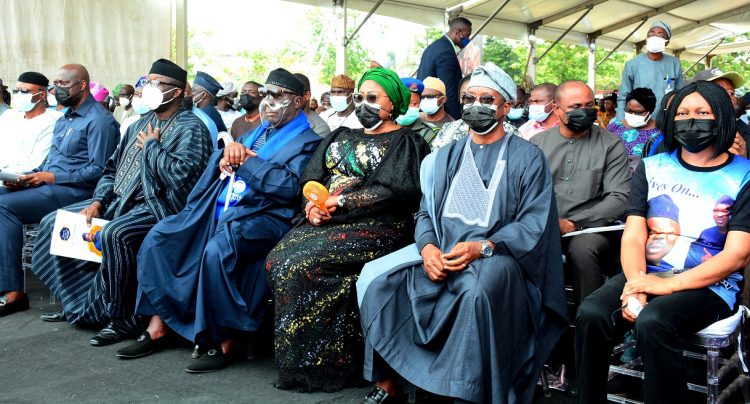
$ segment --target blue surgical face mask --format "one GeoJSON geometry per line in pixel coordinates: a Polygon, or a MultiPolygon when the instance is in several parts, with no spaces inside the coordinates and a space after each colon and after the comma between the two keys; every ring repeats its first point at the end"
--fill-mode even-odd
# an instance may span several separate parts
{"type": "Polygon", "coordinates": [[[550,104],[548,103],[544,105],[533,104],[529,106],[529,119],[538,122],[542,122],[547,119],[551,112],[545,112],[546,106],[550,104]]]}
{"type": "Polygon", "coordinates": [[[470,43],[470,39],[466,37],[462,37],[461,39],[461,43],[460,48],[462,49],[466,47],[470,43]]]}
{"type": "Polygon", "coordinates": [[[516,120],[521,118],[523,116],[524,108],[511,108],[508,113],[507,115],[508,119],[512,120],[516,120]]]}
{"type": "Polygon", "coordinates": [[[141,97],[134,97],[132,101],[132,104],[133,108],[137,114],[142,115],[146,114],[147,113],[151,110],[148,105],[147,106],[141,97]]]}
{"type": "Polygon", "coordinates": [[[396,120],[397,123],[402,126],[406,126],[410,125],[416,121],[419,116],[420,108],[418,107],[409,107],[407,111],[404,115],[399,116],[396,120]]]}

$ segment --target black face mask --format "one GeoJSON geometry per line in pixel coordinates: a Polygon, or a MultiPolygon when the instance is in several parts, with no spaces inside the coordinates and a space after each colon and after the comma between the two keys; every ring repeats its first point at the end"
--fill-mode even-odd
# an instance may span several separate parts
{"type": "Polygon", "coordinates": [[[713,119],[689,119],[685,120],[674,120],[674,138],[687,152],[696,153],[702,151],[712,144],[714,139],[714,129],[716,121],[713,119]]]}
{"type": "Polygon", "coordinates": [[[65,87],[55,86],[55,97],[58,103],[59,104],[68,107],[75,105],[80,97],[80,94],[73,96],[70,95],[70,87],[65,87]]]}
{"type": "Polygon", "coordinates": [[[463,109],[462,118],[475,133],[479,135],[483,135],[494,129],[499,122],[498,121],[495,116],[496,111],[491,108],[481,105],[471,105],[463,109]]]}
{"type": "Polygon", "coordinates": [[[356,107],[355,113],[359,121],[365,129],[372,130],[376,129],[384,121],[379,117],[380,109],[371,106],[366,104],[367,103],[363,103],[356,107]]]}
{"type": "Polygon", "coordinates": [[[592,125],[596,122],[597,116],[597,108],[579,108],[566,113],[568,122],[564,125],[570,130],[577,133],[583,132],[590,129],[592,125]]]}
{"type": "Polygon", "coordinates": [[[244,94],[240,96],[240,106],[246,110],[246,111],[250,111],[255,109],[258,105],[256,102],[254,97],[248,94],[244,94]]]}

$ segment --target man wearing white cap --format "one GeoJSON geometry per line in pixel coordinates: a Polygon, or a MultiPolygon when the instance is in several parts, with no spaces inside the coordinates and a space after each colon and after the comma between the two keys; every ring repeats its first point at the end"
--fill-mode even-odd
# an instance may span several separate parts
{"type": "Polygon", "coordinates": [[[732,71],[724,72],[717,68],[711,68],[696,73],[691,81],[700,81],[698,80],[712,81],[724,89],[728,94],[738,116],[737,123],[737,134],[733,145],[729,151],[739,156],[747,157],[747,142],[750,141],[750,127],[743,121],[739,117],[744,110],[737,98],[735,90],[743,86],[745,82],[744,78],[736,72],[732,71]]]}
{"type": "Polygon", "coordinates": [[[357,283],[357,295],[365,340],[365,378],[377,384],[364,402],[373,404],[386,403],[397,394],[396,374],[428,392],[465,402],[531,402],[536,386],[537,375],[567,324],[565,310],[560,243],[552,178],[541,150],[520,138],[509,134],[502,124],[516,95],[516,85],[503,70],[491,63],[474,69],[469,86],[462,99],[462,117],[470,129],[467,137],[452,142],[427,156],[421,165],[420,180],[423,195],[419,212],[415,216],[415,244],[366,264],[357,283]]]}
{"type": "Polygon", "coordinates": [[[223,90],[222,88],[216,95],[217,99],[216,109],[217,109],[228,131],[235,120],[243,114],[234,108],[234,102],[238,94],[238,92],[233,82],[228,81],[222,83],[223,90]]]}
{"type": "MultiPolygon", "coordinates": [[[[651,26],[647,34],[646,43],[646,53],[637,56],[626,63],[624,68],[618,96],[617,111],[617,119],[621,121],[624,117],[624,109],[628,93],[635,88],[651,88],[657,99],[655,105],[659,105],[664,94],[683,87],[682,70],[679,60],[672,56],[663,53],[669,43],[672,33],[670,25],[663,21],[657,19],[651,26]]],[[[658,109],[654,111],[653,118],[660,112],[658,109]]]]}
{"type": "Polygon", "coordinates": [[[446,87],[442,80],[434,77],[428,77],[423,80],[424,86],[420,103],[420,117],[424,122],[428,122],[441,129],[444,124],[456,120],[450,115],[445,112],[446,96],[446,87]]]}

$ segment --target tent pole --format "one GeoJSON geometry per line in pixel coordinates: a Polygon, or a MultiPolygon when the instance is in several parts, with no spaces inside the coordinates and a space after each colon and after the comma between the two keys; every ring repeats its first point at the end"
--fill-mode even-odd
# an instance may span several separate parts
{"type": "Polygon", "coordinates": [[[336,74],[346,74],[346,41],[347,43],[346,34],[346,9],[345,0],[336,0],[335,9],[337,24],[336,59],[336,74]]]}
{"type": "Polygon", "coordinates": [[[530,27],[528,31],[528,36],[529,52],[526,64],[526,70],[524,74],[524,80],[527,76],[536,84],[536,37],[535,35],[536,29],[530,27]]]}
{"type": "MultiPolygon", "coordinates": [[[[717,47],[723,43],[726,38],[722,38],[721,41],[720,41],[700,58],[696,61],[689,67],[683,71],[683,75],[692,69],[705,58],[709,57],[709,56],[717,47]]],[[[706,67],[709,68],[710,66],[710,59],[707,59],[706,67]]]]}
{"type": "Polygon", "coordinates": [[[175,5],[175,53],[175,63],[187,70],[188,67],[188,53],[187,38],[188,34],[187,25],[187,0],[175,0],[173,4],[175,5]]]}
{"type": "Polygon", "coordinates": [[[469,40],[473,40],[500,12],[509,2],[511,0],[506,0],[487,18],[477,30],[473,32],[469,40]]]}
{"type": "Polygon", "coordinates": [[[362,27],[379,7],[383,2],[385,0],[378,0],[378,1],[372,8],[369,12],[357,27],[348,38],[344,37],[346,38],[344,44],[347,47],[349,43],[362,27]]]}
{"type": "Polygon", "coordinates": [[[591,90],[595,92],[595,84],[596,66],[597,68],[596,59],[596,38],[590,36],[587,38],[588,46],[588,78],[587,83],[591,90]]]}
{"type": "Polygon", "coordinates": [[[616,50],[623,44],[639,29],[644,25],[647,20],[645,18],[635,29],[631,31],[631,33],[621,40],[604,58],[597,63],[597,67],[603,63],[605,61],[612,55],[613,55],[616,50]]]}
{"type": "Polygon", "coordinates": [[[582,19],[586,17],[588,13],[590,13],[594,6],[589,6],[585,12],[569,27],[552,43],[550,47],[546,49],[544,53],[535,60],[535,63],[537,63],[552,49],[576,26],[582,19]]]}

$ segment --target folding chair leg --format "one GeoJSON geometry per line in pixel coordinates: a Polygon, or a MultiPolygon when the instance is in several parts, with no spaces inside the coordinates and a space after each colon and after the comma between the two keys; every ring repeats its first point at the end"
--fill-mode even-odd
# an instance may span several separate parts
{"type": "Polygon", "coordinates": [[[719,357],[719,349],[715,347],[709,347],[707,354],[707,403],[711,404],[715,404],[718,402],[719,390],[719,381],[720,381],[718,373],[719,357]]]}

